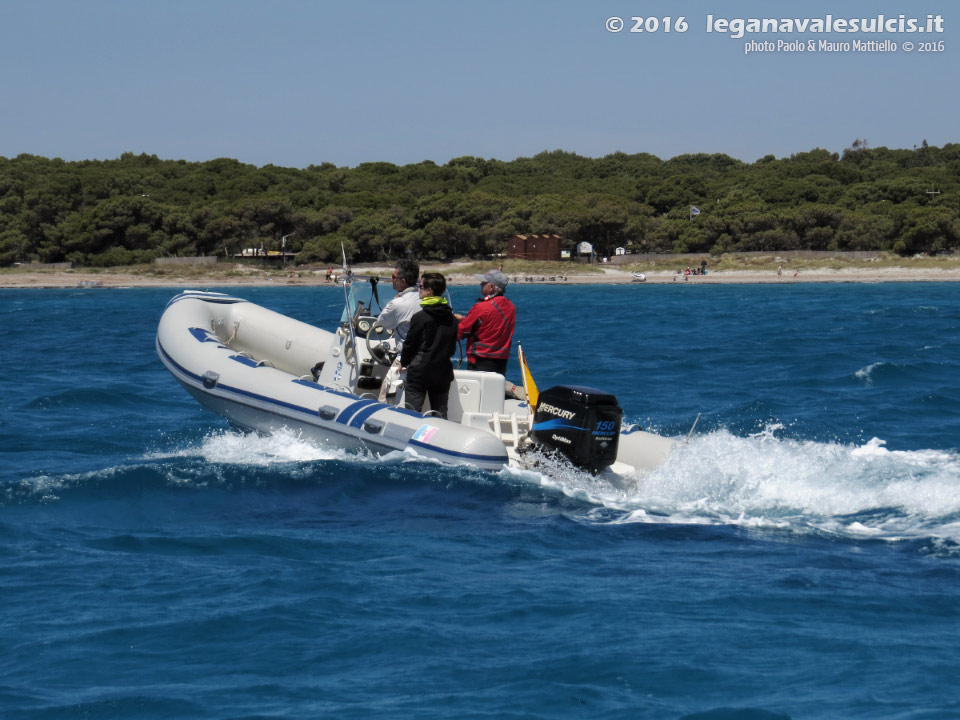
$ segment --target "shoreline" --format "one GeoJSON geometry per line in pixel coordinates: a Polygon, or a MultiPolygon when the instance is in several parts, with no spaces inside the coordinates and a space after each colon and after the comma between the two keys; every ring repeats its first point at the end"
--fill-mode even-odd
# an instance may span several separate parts
{"type": "MultiPolygon", "coordinates": [[[[513,286],[544,284],[565,285],[620,285],[692,284],[707,285],[756,284],[929,282],[960,282],[960,269],[886,267],[877,269],[851,268],[801,270],[796,278],[791,270],[778,277],[775,270],[721,270],[702,275],[683,276],[670,271],[645,272],[645,282],[636,282],[629,271],[603,267],[601,272],[561,275],[545,275],[506,272],[513,286]]],[[[0,289],[36,288],[41,289],[147,287],[191,288],[215,287],[334,286],[325,279],[325,270],[305,270],[289,275],[270,274],[255,270],[238,271],[226,270],[158,277],[136,272],[112,271],[57,270],[19,271],[0,273],[0,289]]],[[[448,283],[453,286],[475,285],[476,281],[472,275],[452,273],[446,267],[448,283]]],[[[356,267],[359,275],[377,275],[388,280],[392,268],[386,266],[356,267]]]]}

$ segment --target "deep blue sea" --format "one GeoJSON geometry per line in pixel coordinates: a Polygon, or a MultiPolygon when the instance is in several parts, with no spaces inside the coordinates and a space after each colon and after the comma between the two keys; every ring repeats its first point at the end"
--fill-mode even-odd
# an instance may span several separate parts
{"type": "MultiPolygon", "coordinates": [[[[245,436],[197,405],[163,368],[153,347],[157,318],[177,289],[0,290],[0,718],[51,718],[640,718],[689,720],[854,718],[912,720],[960,717],[960,286],[950,284],[783,284],[775,285],[523,286],[508,289],[520,312],[517,333],[541,389],[560,383],[588,384],[616,393],[628,420],[671,436],[693,435],[654,473],[616,487],[572,470],[553,475],[446,467],[398,454],[382,458],[313,447],[293,436],[245,436]]],[[[281,312],[330,328],[339,319],[341,293],[334,288],[280,287],[228,290],[281,312]]],[[[475,299],[473,288],[454,288],[454,304],[462,311],[475,299]]]]}

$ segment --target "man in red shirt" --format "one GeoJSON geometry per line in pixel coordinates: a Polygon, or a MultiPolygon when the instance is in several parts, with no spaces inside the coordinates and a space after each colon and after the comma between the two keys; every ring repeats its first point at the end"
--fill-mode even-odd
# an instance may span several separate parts
{"type": "Polygon", "coordinates": [[[504,293],[508,282],[507,276],[499,270],[491,270],[483,275],[477,273],[476,277],[481,283],[481,299],[477,301],[466,316],[454,315],[459,320],[458,331],[458,340],[467,336],[467,349],[468,369],[495,372],[505,375],[515,327],[516,313],[513,303],[505,297],[504,293]]]}

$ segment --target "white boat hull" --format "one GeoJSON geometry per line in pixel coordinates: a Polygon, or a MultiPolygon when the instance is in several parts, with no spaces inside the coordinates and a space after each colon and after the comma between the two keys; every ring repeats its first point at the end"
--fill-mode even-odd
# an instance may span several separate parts
{"type": "MultiPolygon", "coordinates": [[[[497,374],[457,370],[450,394],[449,420],[404,409],[402,394],[391,403],[379,401],[374,392],[360,389],[365,377],[370,385],[383,378],[387,368],[373,360],[364,341],[344,326],[332,333],[243,300],[216,293],[186,292],[170,300],[159,322],[156,343],[158,354],[171,373],[201,404],[240,427],[266,433],[290,428],[312,442],[352,450],[379,452],[403,451],[450,464],[470,464],[488,470],[499,470],[508,465],[526,465],[519,451],[533,420],[529,406],[521,400],[504,398],[504,379],[497,374]]],[[[615,472],[629,472],[655,467],[665,460],[674,441],[644,431],[621,433],[615,472]]]]}

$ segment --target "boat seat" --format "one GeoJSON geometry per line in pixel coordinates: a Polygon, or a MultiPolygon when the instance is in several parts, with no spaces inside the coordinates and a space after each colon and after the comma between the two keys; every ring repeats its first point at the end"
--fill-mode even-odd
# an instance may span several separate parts
{"type": "Polygon", "coordinates": [[[497,373],[468,370],[454,370],[454,381],[451,385],[448,403],[448,418],[459,423],[464,413],[495,413],[503,411],[504,397],[504,377],[497,373]]]}
{"type": "MultiPolygon", "coordinates": [[[[455,370],[448,397],[448,419],[455,422],[460,422],[464,415],[487,415],[503,412],[505,396],[505,381],[503,376],[497,373],[467,370],[455,370]]],[[[405,400],[405,390],[402,386],[396,397],[387,401],[403,408],[405,400]]],[[[422,412],[427,413],[430,409],[429,398],[426,398],[422,412]]]]}

